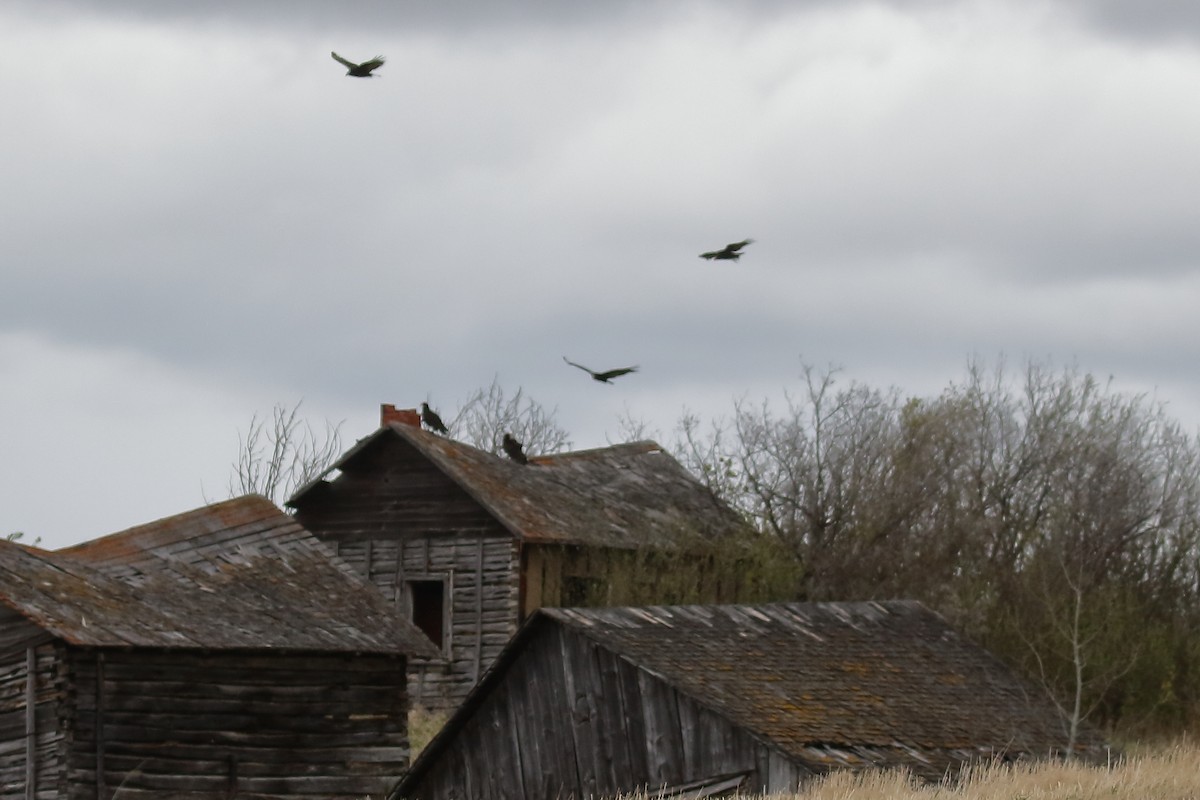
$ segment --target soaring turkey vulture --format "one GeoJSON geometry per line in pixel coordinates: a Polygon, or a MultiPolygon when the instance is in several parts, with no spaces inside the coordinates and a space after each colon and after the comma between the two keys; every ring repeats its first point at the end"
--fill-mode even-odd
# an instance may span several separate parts
{"type": "Polygon", "coordinates": [[[425,426],[434,431],[441,434],[447,434],[448,430],[439,415],[429,407],[427,403],[422,402],[421,407],[421,420],[425,426]]]}
{"type": "Polygon", "coordinates": [[[720,250],[701,253],[699,257],[709,260],[738,260],[742,254],[740,250],[747,245],[752,244],[754,240],[748,239],[742,241],[728,244],[720,250]]]}
{"type": "Polygon", "coordinates": [[[372,71],[380,67],[384,64],[385,60],[383,56],[377,56],[370,60],[357,64],[346,59],[331,51],[332,58],[348,68],[347,76],[370,78],[372,71]]]}
{"type": "Polygon", "coordinates": [[[569,360],[564,355],[563,360],[568,364],[589,373],[595,381],[610,383],[611,379],[631,373],[637,372],[638,366],[610,370],[602,372],[597,372],[593,371],[588,368],[569,360]]]}
{"type": "Polygon", "coordinates": [[[524,452],[522,443],[517,440],[507,432],[503,435],[502,446],[505,452],[510,459],[519,464],[528,464],[528,460],[524,452]]]}

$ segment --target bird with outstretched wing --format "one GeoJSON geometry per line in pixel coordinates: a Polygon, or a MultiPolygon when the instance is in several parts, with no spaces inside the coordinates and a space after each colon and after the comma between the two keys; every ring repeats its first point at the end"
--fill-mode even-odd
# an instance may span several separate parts
{"type": "Polygon", "coordinates": [[[738,260],[742,256],[741,249],[753,243],[754,239],[745,239],[745,240],[728,244],[720,250],[711,251],[700,254],[700,257],[709,260],[738,260]]]}
{"type": "Polygon", "coordinates": [[[382,66],[385,62],[384,56],[377,56],[370,60],[360,63],[355,63],[348,60],[331,51],[332,58],[348,68],[347,76],[372,78],[372,72],[382,66]]]}
{"type": "Polygon", "coordinates": [[[601,372],[597,372],[577,363],[570,361],[564,355],[563,360],[568,364],[589,373],[594,380],[605,383],[610,383],[611,379],[639,371],[637,365],[625,368],[620,368],[601,372]]]}

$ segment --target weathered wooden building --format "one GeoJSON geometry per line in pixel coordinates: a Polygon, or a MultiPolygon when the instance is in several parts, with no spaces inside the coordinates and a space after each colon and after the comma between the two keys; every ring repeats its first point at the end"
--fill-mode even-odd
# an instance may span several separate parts
{"type": "Polygon", "coordinates": [[[214,505],[54,553],[0,540],[0,798],[122,799],[144,797],[260,797],[360,798],[389,788],[408,765],[405,656],[429,652],[428,642],[378,593],[291,518],[262,497],[246,497],[214,505]]]}
{"type": "MultiPolygon", "coordinates": [[[[1056,708],[988,653],[954,631],[941,617],[915,602],[896,602],[570,609],[544,609],[531,618],[439,734],[419,756],[392,796],[414,800],[556,800],[610,796],[639,789],[697,794],[792,792],[808,778],[839,768],[902,767],[935,781],[977,760],[1041,757],[1061,752],[1067,734],[1056,708]]],[[[1077,756],[1103,758],[1103,742],[1090,730],[1080,739],[1077,756]]]]}
{"type": "Polygon", "coordinates": [[[673,547],[689,539],[711,540],[741,529],[743,520],[652,441],[534,458],[525,466],[421,429],[416,412],[384,407],[382,427],[349,450],[327,474],[303,488],[289,501],[299,521],[384,591],[439,649],[439,658],[411,660],[409,689],[415,704],[434,709],[455,708],[530,613],[542,606],[602,604],[615,583],[628,573],[628,561],[613,557],[645,547],[673,547]]]}

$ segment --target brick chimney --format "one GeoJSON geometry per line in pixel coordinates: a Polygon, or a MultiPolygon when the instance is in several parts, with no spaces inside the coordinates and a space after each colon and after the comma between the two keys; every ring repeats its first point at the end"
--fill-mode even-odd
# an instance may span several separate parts
{"type": "Polygon", "coordinates": [[[392,423],[404,424],[414,427],[420,428],[421,424],[419,412],[415,409],[397,409],[393,404],[381,404],[380,415],[380,423],[381,427],[385,426],[392,423]]]}

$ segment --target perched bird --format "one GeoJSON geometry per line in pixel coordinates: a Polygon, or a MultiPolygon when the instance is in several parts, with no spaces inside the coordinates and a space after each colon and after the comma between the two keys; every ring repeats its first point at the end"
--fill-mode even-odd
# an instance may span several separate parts
{"type": "Polygon", "coordinates": [[[752,244],[754,240],[748,239],[742,241],[728,244],[720,250],[701,253],[699,257],[709,260],[738,260],[742,254],[740,250],[747,245],[752,244]]]}
{"type": "Polygon", "coordinates": [[[332,58],[348,68],[347,76],[370,78],[372,71],[380,67],[384,64],[385,60],[383,56],[377,56],[370,60],[357,64],[346,59],[331,51],[332,58]]]}
{"type": "Polygon", "coordinates": [[[637,372],[638,366],[610,370],[602,372],[596,372],[588,368],[569,360],[564,355],[563,360],[568,364],[589,373],[595,381],[610,383],[611,379],[631,373],[637,372]]]}
{"type": "Polygon", "coordinates": [[[427,428],[441,434],[447,434],[448,430],[439,415],[429,407],[427,403],[422,402],[421,407],[421,420],[427,428]]]}
{"type": "Polygon", "coordinates": [[[522,443],[506,432],[503,436],[502,446],[506,454],[510,459],[519,464],[528,464],[528,459],[524,452],[522,443]]]}

